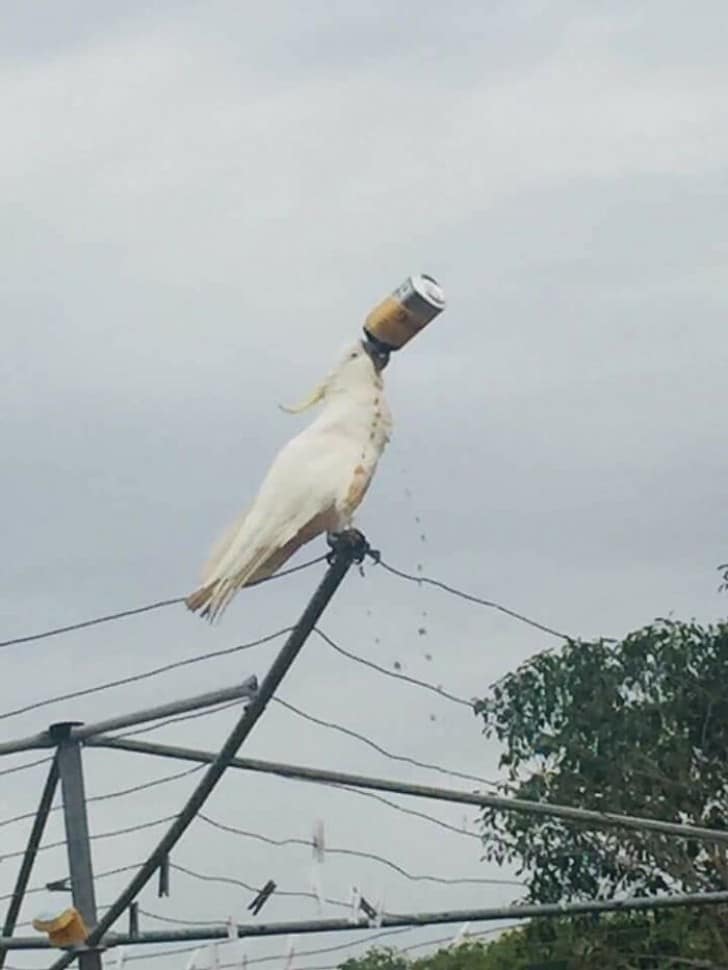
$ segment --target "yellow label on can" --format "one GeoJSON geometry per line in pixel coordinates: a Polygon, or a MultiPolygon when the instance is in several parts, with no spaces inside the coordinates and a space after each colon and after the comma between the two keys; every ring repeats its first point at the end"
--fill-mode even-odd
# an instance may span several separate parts
{"type": "Polygon", "coordinates": [[[391,295],[369,313],[365,322],[365,330],[375,338],[394,349],[399,349],[417,334],[426,324],[418,319],[404,306],[391,295]]]}

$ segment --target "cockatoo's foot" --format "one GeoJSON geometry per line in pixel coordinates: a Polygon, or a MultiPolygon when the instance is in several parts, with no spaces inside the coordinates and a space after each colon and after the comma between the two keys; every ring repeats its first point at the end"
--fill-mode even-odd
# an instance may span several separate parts
{"type": "Polygon", "coordinates": [[[327,532],[327,542],[332,551],[327,555],[327,564],[332,565],[338,551],[348,550],[352,555],[352,561],[360,564],[371,551],[365,536],[359,530],[351,528],[340,532],[327,532]]]}

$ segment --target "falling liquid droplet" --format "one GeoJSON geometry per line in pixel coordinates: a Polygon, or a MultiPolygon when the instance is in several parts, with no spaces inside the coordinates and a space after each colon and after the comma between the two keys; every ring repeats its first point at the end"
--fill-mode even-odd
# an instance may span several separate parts
{"type": "Polygon", "coordinates": [[[432,661],[432,655],[429,653],[425,653],[424,656],[427,661],[432,661]]]}
{"type": "Polygon", "coordinates": [[[426,635],[427,631],[425,627],[419,627],[417,633],[421,636],[422,636],[426,635]]]}
{"type": "Polygon", "coordinates": [[[399,661],[395,661],[393,664],[393,668],[398,671],[402,670],[402,666],[399,661]]]}

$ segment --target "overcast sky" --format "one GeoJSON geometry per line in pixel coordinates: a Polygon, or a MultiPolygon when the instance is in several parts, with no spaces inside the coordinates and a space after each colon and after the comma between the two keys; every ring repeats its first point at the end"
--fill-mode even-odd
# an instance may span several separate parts
{"type": "MultiPolygon", "coordinates": [[[[725,3],[706,0],[695,10],[676,2],[399,2],[97,2],[5,3],[0,18],[2,392],[2,639],[190,591],[213,539],[250,499],[276,450],[308,419],[283,416],[276,404],[301,399],[357,334],[368,310],[410,272],[431,272],[450,296],[448,310],[393,360],[385,375],[396,428],[359,522],[387,561],[506,604],[574,636],[621,635],[661,615],[712,621],[724,613],[715,567],[728,557],[725,490],[728,128],[725,3]]],[[[320,626],[348,649],[469,698],[554,639],[505,617],[372,569],[351,574],[320,626]]],[[[240,596],[215,629],[179,607],[1,652],[0,707],[5,710],[254,638],[295,621],[321,573],[311,570],[240,596]]],[[[479,862],[479,842],[349,793],[239,772],[224,779],[206,809],[211,819],[276,838],[309,838],[315,818],[323,818],[329,845],[379,853],[416,874],[512,880],[513,874],[479,862]]],[[[353,664],[312,638],[279,695],[308,712],[358,731],[396,753],[486,778],[496,778],[498,754],[467,709],[353,664]]],[[[57,719],[92,720],[264,674],[276,648],[272,644],[3,721],[2,738],[36,732],[57,719]]],[[[303,721],[274,703],[244,749],[252,756],[472,788],[474,784],[386,759],[358,741],[303,721]]],[[[173,862],[203,874],[306,891],[311,853],[301,846],[274,848],[197,822],[174,853],[173,862]]],[[[375,862],[330,854],[323,869],[326,895],[347,900],[353,883],[394,912],[487,905],[519,899],[520,886],[411,882],[375,862]]],[[[143,893],[142,909],[181,920],[246,919],[250,892],[173,871],[170,900],[143,893]]],[[[90,806],[95,835],[175,813],[196,781],[194,776],[90,806]]],[[[88,794],[105,793],[181,770],[182,765],[89,750],[85,756],[88,794]]],[[[162,826],[93,843],[98,872],[142,859],[163,832],[162,826]]],[[[149,737],[213,749],[221,743],[236,714],[228,711],[166,728],[149,737]]],[[[35,808],[45,767],[2,778],[0,820],[35,808]]],[[[315,901],[275,895],[263,912],[267,919],[314,918],[315,901]]],[[[66,874],[64,849],[42,852],[32,885],[66,874]]],[[[221,949],[221,961],[285,952],[284,940],[221,949]]],[[[416,802],[410,805],[473,831],[474,813],[416,802]]],[[[0,856],[23,848],[28,822],[0,828],[0,856]]],[[[129,876],[98,880],[98,902],[108,905],[129,876]]],[[[396,937],[402,946],[449,934],[434,927],[396,937]]],[[[298,951],[353,940],[318,936],[293,942],[298,951]]],[[[17,861],[0,862],[0,894],[11,890],[17,861]]],[[[331,964],[343,954],[294,958],[294,968],[331,964]]],[[[13,967],[46,967],[47,957],[12,955],[13,967]]],[[[186,965],[180,956],[142,961],[161,970],[186,965]]],[[[37,893],[22,911],[27,922],[45,902],[37,893]]],[[[57,812],[46,840],[63,836],[57,812]]],[[[1,759],[0,769],[31,760],[27,756],[1,759]]],[[[142,915],[143,930],[165,925],[142,915]]]]}

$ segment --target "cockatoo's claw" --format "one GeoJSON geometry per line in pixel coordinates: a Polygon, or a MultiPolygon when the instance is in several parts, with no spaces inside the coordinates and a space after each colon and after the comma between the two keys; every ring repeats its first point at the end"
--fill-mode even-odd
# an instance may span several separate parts
{"type": "Polygon", "coordinates": [[[348,550],[354,563],[362,563],[370,551],[369,545],[363,533],[356,529],[350,529],[335,533],[327,532],[327,542],[332,551],[327,555],[327,562],[330,566],[340,551],[348,550]]]}
{"type": "MultiPolygon", "coordinates": [[[[374,564],[377,565],[381,562],[381,553],[379,550],[375,550],[368,547],[365,553],[365,558],[371,559],[374,564]]],[[[363,560],[358,560],[358,567],[360,575],[364,578],[365,572],[363,564],[363,560]]]]}

